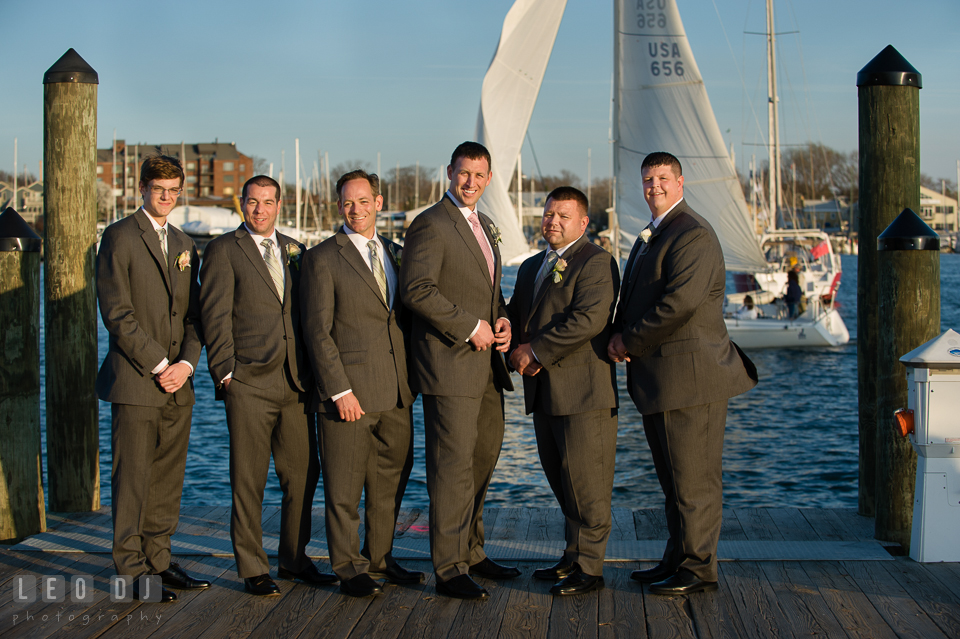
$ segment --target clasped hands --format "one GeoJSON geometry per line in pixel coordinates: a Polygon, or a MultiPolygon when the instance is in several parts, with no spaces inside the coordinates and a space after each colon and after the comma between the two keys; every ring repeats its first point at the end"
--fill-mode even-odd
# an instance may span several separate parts
{"type": "Polygon", "coordinates": [[[623,341],[621,333],[615,333],[610,338],[607,349],[607,353],[610,360],[617,363],[625,361],[630,362],[630,357],[623,341]]]}
{"type": "Polygon", "coordinates": [[[529,343],[525,343],[519,345],[510,355],[510,363],[511,367],[522,375],[533,376],[540,372],[542,366],[536,359],[529,343]]]}
{"type": "Polygon", "coordinates": [[[496,319],[495,325],[496,333],[485,320],[480,320],[480,324],[477,330],[469,340],[475,351],[483,351],[490,347],[494,347],[501,352],[506,352],[509,348],[512,335],[510,322],[505,318],[496,319]]]}
{"type": "Polygon", "coordinates": [[[178,362],[168,366],[154,376],[155,381],[160,384],[161,388],[167,393],[173,393],[180,389],[189,377],[191,372],[190,366],[182,362],[178,362]]]}

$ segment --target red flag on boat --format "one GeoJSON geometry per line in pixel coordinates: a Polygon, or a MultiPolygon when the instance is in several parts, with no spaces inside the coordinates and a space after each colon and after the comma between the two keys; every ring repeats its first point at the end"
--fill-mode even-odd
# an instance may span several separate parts
{"type": "Polygon", "coordinates": [[[811,249],[810,253],[814,259],[818,259],[825,255],[829,252],[829,246],[828,241],[824,241],[819,244],[811,249]]]}

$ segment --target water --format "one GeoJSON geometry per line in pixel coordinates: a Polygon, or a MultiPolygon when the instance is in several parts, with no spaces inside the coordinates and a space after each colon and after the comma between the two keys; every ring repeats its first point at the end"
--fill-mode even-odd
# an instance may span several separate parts
{"type": "MultiPolygon", "coordinates": [[[[749,353],[758,368],[760,383],[754,390],[730,401],[725,438],[723,471],[725,505],[751,507],[856,507],[858,468],[856,344],[852,343],[840,347],[814,350],[792,349],[757,350],[749,353]]],[[[228,440],[223,404],[215,401],[213,384],[202,355],[195,382],[196,396],[182,505],[229,505],[228,440]]],[[[557,505],[539,466],[532,420],[523,413],[522,391],[505,395],[506,431],[502,453],[487,499],[488,506],[551,507],[557,505]]],[[[631,508],[660,507],[662,497],[642,430],[641,420],[625,389],[625,370],[618,369],[621,402],[613,505],[631,508]]],[[[960,255],[941,256],[941,327],[960,329],[960,255]]],[[[404,500],[405,508],[427,506],[422,413],[419,400],[415,406],[415,465],[404,500]]],[[[843,256],[844,282],[838,293],[841,313],[853,337],[856,333],[856,256],[843,256]]],[[[105,505],[110,503],[110,405],[100,402],[101,498],[105,505]]],[[[263,503],[274,506],[280,505],[281,494],[272,469],[263,503]]],[[[517,270],[515,266],[504,271],[504,295],[510,296],[517,270]]],[[[107,351],[107,334],[99,324],[100,357],[107,351]]],[[[41,397],[41,424],[44,419],[44,401],[41,397]]],[[[318,491],[316,505],[322,503],[322,494],[318,491]]],[[[515,386],[522,387],[519,376],[515,376],[515,386]]]]}

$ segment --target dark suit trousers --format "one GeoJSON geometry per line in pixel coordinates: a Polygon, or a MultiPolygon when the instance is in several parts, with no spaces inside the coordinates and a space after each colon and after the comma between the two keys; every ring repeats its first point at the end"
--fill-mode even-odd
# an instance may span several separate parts
{"type": "Polygon", "coordinates": [[[332,568],[342,581],[370,571],[381,572],[395,562],[392,557],[393,536],[402,499],[413,464],[412,408],[398,408],[380,413],[367,413],[355,422],[343,422],[337,414],[318,414],[320,454],[324,484],[326,530],[332,568]],[[365,490],[365,542],[362,552],[359,546],[358,528],[359,524],[358,505],[365,490]]]}
{"type": "Polygon", "coordinates": [[[722,453],[727,404],[727,400],[713,403],[643,416],[643,426],[652,454],[657,474],[664,496],[669,538],[661,564],[671,568],[685,568],[702,580],[717,581],[717,563],[716,552],[722,519],[722,453]]]}
{"type": "Polygon", "coordinates": [[[277,369],[274,384],[268,389],[260,389],[233,379],[224,393],[230,441],[230,476],[232,495],[231,535],[239,577],[246,578],[268,573],[270,565],[262,546],[262,501],[268,474],[271,450],[282,493],[279,557],[279,566],[298,573],[312,563],[305,552],[311,531],[311,507],[320,472],[315,417],[306,413],[303,395],[293,388],[288,378],[287,366],[277,369]]]}
{"type": "Polygon", "coordinates": [[[170,537],[177,529],[193,406],[179,406],[171,393],[166,403],[159,407],[112,404],[112,511],[114,531],[113,556],[117,574],[133,578],[163,571],[169,567],[171,552],[170,537]]]}
{"type": "Polygon", "coordinates": [[[430,500],[429,528],[432,560],[437,578],[446,581],[460,574],[468,574],[469,566],[484,560],[483,504],[501,449],[504,432],[503,396],[494,385],[492,369],[483,396],[477,398],[454,396],[423,395],[427,487],[430,500]]]}
{"type": "Polygon", "coordinates": [[[538,410],[533,413],[539,456],[543,470],[565,517],[565,559],[578,563],[587,575],[602,576],[605,551],[611,528],[611,505],[616,451],[617,409],[603,409],[569,416],[550,416],[538,410]]]}

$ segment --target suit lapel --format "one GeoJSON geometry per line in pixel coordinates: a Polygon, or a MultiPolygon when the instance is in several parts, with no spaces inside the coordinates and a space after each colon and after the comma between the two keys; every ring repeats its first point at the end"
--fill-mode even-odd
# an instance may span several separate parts
{"type": "Polygon", "coordinates": [[[336,236],[336,240],[340,248],[340,256],[352,267],[371,290],[379,301],[386,307],[386,302],[381,294],[380,289],[373,274],[371,269],[360,252],[342,229],[336,236]]]}
{"type": "MultiPolygon", "coordinates": [[[[478,264],[482,269],[485,279],[492,288],[493,286],[490,281],[489,272],[486,260],[481,250],[477,239],[470,224],[456,205],[445,195],[442,201],[446,207],[447,212],[450,217],[468,250],[474,257],[478,264]]],[[[481,227],[484,223],[481,219],[481,227]]]]}
{"type": "MultiPolygon", "coordinates": [[[[548,275],[544,280],[540,288],[537,292],[530,310],[530,317],[534,314],[550,288],[556,285],[552,277],[548,275]]],[[[566,261],[568,270],[571,263],[587,241],[586,233],[584,234],[572,245],[570,246],[558,260],[562,259],[566,261]]],[[[536,275],[534,275],[534,286],[536,279],[536,275]]]]}
{"type": "MultiPolygon", "coordinates": [[[[394,244],[390,240],[382,236],[378,236],[384,248],[386,254],[385,263],[389,264],[393,270],[396,286],[399,286],[399,275],[400,265],[390,248],[394,244]]],[[[393,295],[392,300],[394,306],[399,295],[398,291],[393,291],[393,295]]]]}
{"type": "MultiPolygon", "coordinates": [[[[276,298],[282,303],[273,280],[267,267],[260,248],[256,243],[254,239],[246,230],[245,226],[241,225],[234,233],[238,246],[259,273],[265,283],[276,298]]],[[[285,276],[285,280],[290,279],[285,276]]]]}
{"type": "Polygon", "coordinates": [[[169,254],[172,243],[168,227],[168,260],[165,262],[159,236],[151,221],[147,217],[147,213],[141,208],[135,214],[139,226],[141,230],[141,237],[145,244],[148,250],[155,260],[164,280],[168,293],[172,298],[173,294],[173,288],[169,271],[169,254]]]}

